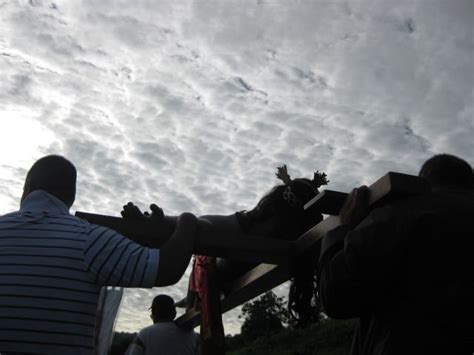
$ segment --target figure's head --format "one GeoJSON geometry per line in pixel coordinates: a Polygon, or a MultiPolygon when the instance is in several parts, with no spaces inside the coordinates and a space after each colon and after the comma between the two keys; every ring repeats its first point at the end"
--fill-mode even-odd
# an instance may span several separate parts
{"type": "Polygon", "coordinates": [[[319,193],[318,188],[328,182],[325,174],[315,173],[313,180],[302,178],[291,179],[286,170],[286,165],[278,169],[277,177],[282,180],[284,184],[275,186],[271,191],[260,200],[255,208],[250,211],[246,212],[246,219],[249,225],[247,229],[254,227],[258,230],[258,225],[267,221],[270,232],[265,236],[286,239],[295,239],[311,227],[321,221],[322,215],[318,212],[314,210],[310,212],[304,210],[304,205],[319,193]]]}
{"type": "Polygon", "coordinates": [[[176,315],[176,310],[173,298],[164,294],[162,294],[155,297],[150,308],[151,310],[151,317],[154,323],[161,322],[169,322],[173,321],[176,315]]]}
{"type": "Polygon", "coordinates": [[[473,182],[473,170],[469,163],[462,159],[452,155],[446,154],[440,154],[434,156],[426,161],[422,166],[418,175],[428,180],[431,185],[435,188],[443,187],[472,188],[473,182]]]}
{"type": "Polygon", "coordinates": [[[27,174],[24,186],[23,194],[21,199],[22,201],[32,192],[36,190],[43,190],[53,195],[62,201],[69,207],[71,207],[75,199],[76,185],[76,180],[77,174],[76,169],[72,163],[63,157],[58,155],[49,155],[37,160],[30,169],[27,174]]]}

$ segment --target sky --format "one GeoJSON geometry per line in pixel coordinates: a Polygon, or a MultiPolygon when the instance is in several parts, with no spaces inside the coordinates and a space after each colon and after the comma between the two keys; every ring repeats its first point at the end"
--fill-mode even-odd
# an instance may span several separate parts
{"type": "MultiPolygon", "coordinates": [[[[36,159],[48,154],[61,154],[71,160],[79,170],[77,198],[72,210],[118,215],[124,203],[132,201],[144,209],[154,201],[170,216],[189,211],[198,214],[228,214],[252,207],[277,181],[274,175],[277,166],[287,163],[291,177],[311,177],[315,170],[327,172],[330,182],[328,189],[347,191],[360,184],[370,184],[389,171],[416,174],[423,161],[437,153],[454,153],[474,165],[474,2],[470,0],[292,0],[229,0],[85,1],[0,0],[0,214],[18,209],[25,174],[36,159]]],[[[116,330],[133,332],[150,323],[148,308],[155,294],[165,292],[180,300],[186,292],[188,272],[174,287],[126,290],[116,330]]],[[[238,310],[224,316],[226,333],[239,333],[241,323],[238,310]]],[[[287,284],[278,289],[279,294],[286,294],[287,284]]]]}

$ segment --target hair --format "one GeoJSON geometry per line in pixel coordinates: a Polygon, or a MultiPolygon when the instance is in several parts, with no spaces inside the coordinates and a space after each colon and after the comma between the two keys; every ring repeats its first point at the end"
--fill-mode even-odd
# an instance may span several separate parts
{"type": "Polygon", "coordinates": [[[318,212],[309,213],[304,210],[304,204],[320,193],[311,180],[304,178],[298,178],[292,180],[287,184],[278,185],[272,188],[257,204],[252,210],[238,213],[239,222],[246,232],[256,223],[263,221],[273,216],[278,216],[277,225],[275,229],[279,234],[275,237],[281,239],[295,239],[308,229],[318,223],[322,220],[322,215],[318,212]],[[288,198],[288,193],[294,195],[290,201],[288,198]]]}
{"type": "MultiPolygon", "coordinates": [[[[318,194],[320,185],[309,179],[303,178],[298,178],[281,185],[276,186],[259,201],[255,208],[249,211],[238,212],[237,216],[239,223],[244,231],[248,232],[254,224],[276,216],[275,234],[273,237],[280,239],[293,240],[299,237],[310,228],[322,221],[323,217],[321,213],[314,209],[304,210],[304,205],[318,194]],[[288,198],[288,194],[293,194],[292,198],[288,198]]],[[[292,276],[288,300],[288,305],[290,320],[298,326],[304,326],[318,320],[321,311],[316,276],[316,271],[319,249],[307,251],[292,262],[292,276]]]]}
{"type": "Polygon", "coordinates": [[[422,166],[418,175],[428,180],[431,185],[438,186],[454,186],[464,188],[472,188],[473,184],[473,170],[469,163],[458,157],[447,154],[440,154],[434,156],[426,161],[422,166]]]}
{"type": "Polygon", "coordinates": [[[154,320],[162,320],[173,321],[176,315],[176,310],[173,298],[164,294],[162,294],[155,297],[152,303],[151,309],[151,313],[154,320]]]}
{"type": "Polygon", "coordinates": [[[30,169],[27,174],[25,182],[23,198],[24,198],[30,193],[36,190],[43,190],[53,195],[65,203],[69,207],[72,205],[75,199],[77,173],[76,169],[72,163],[64,157],[57,155],[48,155],[36,161],[30,169]]]}

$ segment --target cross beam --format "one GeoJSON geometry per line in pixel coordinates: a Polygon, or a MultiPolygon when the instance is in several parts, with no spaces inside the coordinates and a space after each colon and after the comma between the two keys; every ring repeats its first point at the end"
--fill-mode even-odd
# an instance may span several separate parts
{"type": "MultiPolygon", "coordinates": [[[[230,291],[222,301],[222,312],[224,313],[291,279],[290,265],[285,263],[280,265],[261,264],[256,267],[234,281],[230,291]]],[[[326,190],[304,205],[306,210],[316,208],[323,214],[333,214],[316,225],[305,233],[291,244],[289,256],[293,257],[297,256],[320,241],[323,236],[329,231],[341,224],[338,214],[348,194],[326,190]]],[[[369,207],[374,208],[393,199],[422,194],[429,192],[430,187],[426,180],[410,175],[390,172],[369,186],[369,207]]],[[[200,313],[196,311],[191,311],[176,319],[177,324],[194,327],[200,325],[200,313]]]]}
{"type": "MultiPolygon", "coordinates": [[[[289,255],[292,245],[290,241],[281,240],[259,236],[253,236],[249,235],[237,237],[211,234],[205,235],[198,233],[194,247],[193,254],[227,258],[257,263],[264,263],[279,264],[288,261],[289,255]]],[[[176,224],[176,218],[172,217],[163,221],[147,220],[133,220],[103,215],[87,213],[77,211],[76,216],[86,220],[91,223],[101,225],[113,229],[132,240],[140,244],[153,248],[158,248],[167,241],[173,231],[176,224]]]]}
{"type": "MultiPolygon", "coordinates": [[[[319,213],[331,215],[316,225],[294,241],[285,241],[260,237],[230,238],[214,235],[200,235],[195,244],[195,254],[230,258],[262,263],[232,282],[231,290],[222,301],[222,312],[224,313],[289,280],[291,276],[290,269],[291,260],[309,248],[316,245],[326,233],[340,224],[338,215],[347,194],[330,190],[326,190],[304,205],[305,210],[316,209],[319,213]]],[[[115,217],[80,212],[76,212],[76,216],[86,219],[91,223],[105,226],[115,230],[139,243],[150,247],[159,248],[169,237],[172,233],[176,224],[176,219],[170,218],[158,221],[150,220],[132,220],[115,217]]],[[[369,186],[369,207],[374,208],[383,204],[393,199],[426,193],[431,189],[426,180],[410,175],[390,172],[369,186]]],[[[192,311],[185,314],[176,320],[179,325],[196,326],[200,324],[200,312],[192,311]]]]}

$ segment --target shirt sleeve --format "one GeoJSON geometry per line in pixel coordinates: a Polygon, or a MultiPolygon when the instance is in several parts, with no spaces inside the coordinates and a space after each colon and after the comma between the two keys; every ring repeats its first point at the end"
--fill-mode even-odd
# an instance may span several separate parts
{"type": "Polygon", "coordinates": [[[96,225],[90,232],[84,245],[84,258],[87,270],[97,284],[101,286],[144,287],[150,288],[154,286],[155,281],[158,269],[159,257],[159,250],[144,247],[132,241],[120,234],[110,229],[96,225]]]}

